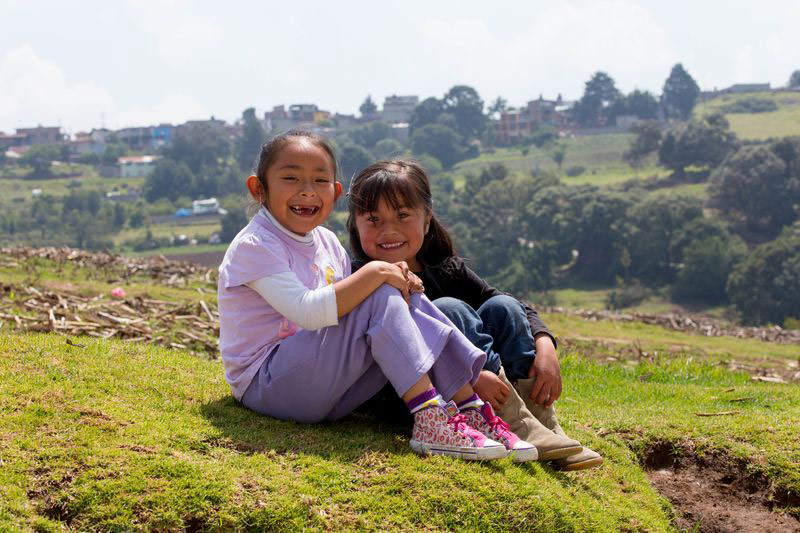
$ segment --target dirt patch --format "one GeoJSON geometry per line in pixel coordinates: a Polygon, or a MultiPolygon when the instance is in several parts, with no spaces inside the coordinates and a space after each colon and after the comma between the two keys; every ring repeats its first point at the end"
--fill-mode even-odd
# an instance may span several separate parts
{"type": "Polygon", "coordinates": [[[670,500],[676,512],[675,525],[682,530],[706,532],[760,531],[767,532],[800,532],[800,519],[779,509],[787,506],[800,507],[800,496],[776,488],[763,474],[748,472],[744,462],[720,455],[697,456],[692,450],[674,448],[672,444],[664,443],[652,447],[642,460],[649,480],[661,494],[670,500]]]}
{"type": "Polygon", "coordinates": [[[220,265],[225,254],[225,251],[216,251],[212,252],[193,253],[170,255],[166,255],[166,258],[173,261],[181,261],[193,263],[205,266],[205,267],[218,268],[220,265]]]}

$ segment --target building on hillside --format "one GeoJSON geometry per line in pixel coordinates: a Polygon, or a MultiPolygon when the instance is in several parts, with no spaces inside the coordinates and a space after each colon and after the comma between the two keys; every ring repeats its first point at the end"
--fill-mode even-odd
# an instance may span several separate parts
{"type": "Polygon", "coordinates": [[[223,120],[217,119],[212,116],[210,119],[204,120],[189,120],[182,124],[172,127],[171,138],[174,142],[174,139],[185,135],[194,128],[201,128],[205,127],[214,129],[225,130],[226,128],[226,122],[223,120]]]}
{"type": "Polygon", "coordinates": [[[151,137],[150,148],[156,150],[168,147],[172,145],[173,126],[167,123],[163,123],[151,128],[151,137]]]}
{"type": "Polygon", "coordinates": [[[0,148],[4,151],[27,146],[28,139],[27,135],[16,133],[18,134],[0,134],[0,148]]]}
{"type": "Polygon", "coordinates": [[[419,98],[415,95],[402,96],[392,95],[385,98],[380,116],[384,120],[391,123],[408,123],[414,110],[419,103],[419,98]]]}
{"type": "Polygon", "coordinates": [[[82,132],[76,133],[73,140],[69,143],[71,154],[80,155],[91,153],[101,155],[105,150],[107,142],[111,134],[109,130],[103,128],[101,129],[93,129],[90,133],[82,132]]]}
{"type": "Polygon", "coordinates": [[[106,198],[113,202],[133,202],[139,199],[141,194],[139,190],[135,188],[129,187],[124,190],[114,190],[106,193],[106,198]]]}
{"type": "Polygon", "coordinates": [[[127,156],[118,158],[119,173],[119,177],[124,178],[145,177],[151,174],[154,169],[156,161],[160,158],[157,156],[148,155],[144,156],[127,156]]]}
{"type": "Polygon", "coordinates": [[[117,130],[115,133],[117,140],[125,144],[132,150],[144,150],[150,147],[152,135],[151,127],[146,126],[144,127],[130,127],[117,130]]]}
{"type": "Polygon", "coordinates": [[[272,111],[268,111],[264,113],[264,127],[266,132],[279,131],[283,131],[291,128],[292,124],[293,124],[289,117],[284,105],[273,106],[272,111]]]}
{"type": "Polygon", "coordinates": [[[335,121],[337,128],[349,128],[355,126],[358,122],[357,118],[352,114],[343,114],[337,113],[333,116],[333,120],[335,121]]]}
{"type": "Polygon", "coordinates": [[[15,146],[31,146],[40,145],[59,144],[65,141],[66,137],[61,131],[61,127],[45,127],[40,126],[33,128],[17,128],[15,137],[22,143],[15,146]]]}
{"type": "Polygon", "coordinates": [[[410,132],[409,123],[392,123],[391,126],[391,138],[395,139],[403,143],[405,143],[409,138],[410,132]]]}
{"type": "Polygon", "coordinates": [[[538,99],[529,101],[526,106],[518,109],[511,109],[501,113],[499,119],[493,125],[497,143],[503,145],[512,144],[519,141],[527,135],[531,133],[540,125],[549,125],[561,131],[567,128],[569,121],[569,115],[570,103],[564,101],[560,95],[554,100],[546,100],[541,95],[538,99]]]}
{"type": "Polygon", "coordinates": [[[290,119],[295,125],[304,124],[311,124],[315,123],[315,115],[319,110],[315,104],[292,104],[289,108],[288,114],[290,119]]]}
{"type": "Polygon", "coordinates": [[[741,93],[762,92],[771,91],[770,83],[741,83],[739,84],[735,84],[719,92],[726,93],[736,94],[741,93]]]}

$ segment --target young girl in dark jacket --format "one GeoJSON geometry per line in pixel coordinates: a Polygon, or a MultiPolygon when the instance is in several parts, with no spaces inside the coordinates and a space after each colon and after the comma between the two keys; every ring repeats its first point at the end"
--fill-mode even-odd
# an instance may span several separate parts
{"type": "Polygon", "coordinates": [[[372,260],[403,263],[421,278],[427,295],[474,345],[487,353],[487,361],[473,389],[483,400],[489,402],[517,435],[537,447],[540,460],[553,460],[555,465],[565,470],[576,470],[600,466],[602,457],[566,435],[556,419],[553,403],[560,397],[562,385],[554,338],[533,308],[490,286],[466,265],[464,259],[456,255],[450,236],[434,215],[428,176],[419,164],[410,160],[380,161],[362,170],[352,181],[348,195],[349,209],[348,228],[354,256],[354,269],[372,260]]]}

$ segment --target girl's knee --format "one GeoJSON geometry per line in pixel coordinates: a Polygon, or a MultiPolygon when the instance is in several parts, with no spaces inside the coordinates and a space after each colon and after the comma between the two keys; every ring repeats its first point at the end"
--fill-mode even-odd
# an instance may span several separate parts
{"type": "Polygon", "coordinates": [[[463,312],[470,308],[471,311],[471,307],[463,301],[452,297],[445,296],[435,299],[432,303],[443,312],[463,312]]]}
{"type": "Polygon", "coordinates": [[[516,315],[525,315],[525,310],[521,302],[509,295],[497,295],[488,299],[481,307],[481,309],[490,309],[516,315]]]}

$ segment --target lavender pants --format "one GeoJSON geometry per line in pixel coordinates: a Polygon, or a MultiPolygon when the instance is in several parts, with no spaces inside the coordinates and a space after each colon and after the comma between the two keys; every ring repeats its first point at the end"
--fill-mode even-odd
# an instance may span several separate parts
{"type": "Polygon", "coordinates": [[[251,410],[278,418],[309,422],[340,419],[373,396],[389,381],[400,397],[427,373],[440,394],[448,400],[467,383],[474,384],[487,356],[474,346],[425,296],[413,295],[409,307],[398,290],[383,284],[350,313],[340,318],[338,325],[313,331],[301,330],[281,343],[266,360],[242,397],[242,403],[251,410]]]}

